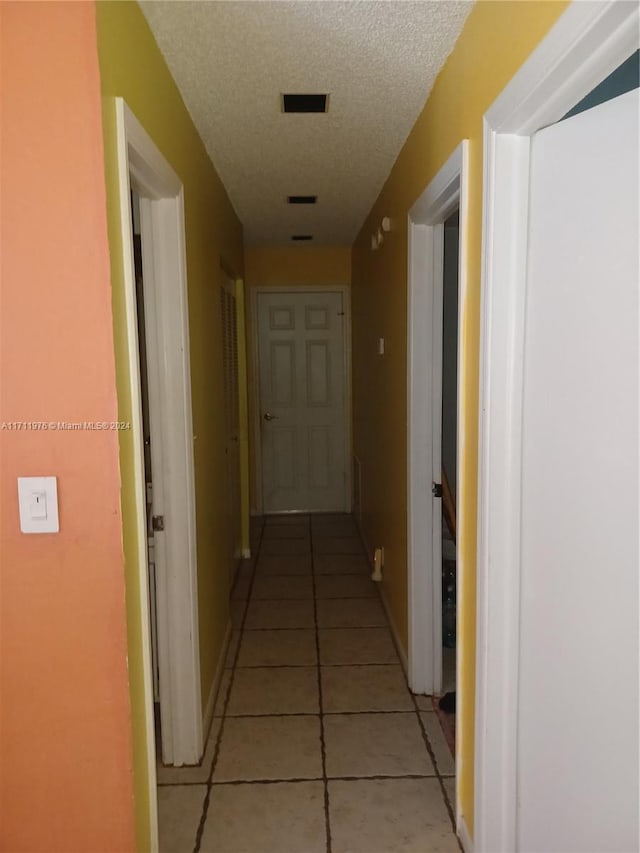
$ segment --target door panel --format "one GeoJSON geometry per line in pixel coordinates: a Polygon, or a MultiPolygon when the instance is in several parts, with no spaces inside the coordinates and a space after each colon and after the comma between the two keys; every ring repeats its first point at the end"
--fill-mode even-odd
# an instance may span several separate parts
{"type": "Polygon", "coordinates": [[[638,847],[638,104],[636,91],[540,131],[532,140],[523,412],[521,633],[518,727],[518,849],[522,851],[630,851],[638,847]]]}
{"type": "Polygon", "coordinates": [[[261,293],[258,297],[258,337],[264,512],[295,511],[343,511],[349,508],[346,489],[344,320],[342,294],[334,292],[320,293],[261,293]]]}
{"type": "Polygon", "coordinates": [[[309,431],[309,479],[311,488],[327,488],[330,484],[329,479],[331,468],[331,459],[330,455],[331,441],[330,430],[323,427],[311,427],[309,431]]]}
{"type": "Polygon", "coordinates": [[[275,473],[273,486],[277,490],[294,490],[296,478],[295,473],[296,448],[294,429],[275,426],[270,429],[272,442],[274,469],[275,473]]]}
{"type": "Polygon", "coordinates": [[[295,384],[295,347],[293,341],[271,343],[270,373],[271,379],[271,397],[274,404],[280,406],[295,406],[296,401],[295,384]]]}
{"type": "Polygon", "coordinates": [[[331,379],[330,374],[330,354],[327,341],[320,342],[307,342],[306,349],[308,404],[312,406],[330,406],[331,379]]]}

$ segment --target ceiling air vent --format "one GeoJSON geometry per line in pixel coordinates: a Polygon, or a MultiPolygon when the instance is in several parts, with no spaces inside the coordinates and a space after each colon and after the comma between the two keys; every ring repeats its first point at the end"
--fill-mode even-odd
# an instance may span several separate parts
{"type": "Polygon", "coordinates": [[[316,204],[317,200],[317,195],[291,195],[287,196],[287,200],[288,204],[297,205],[307,205],[316,204]]]}
{"type": "Polygon", "coordinates": [[[309,241],[313,239],[313,235],[303,234],[299,235],[292,235],[291,240],[294,241],[309,241]]]}
{"type": "Polygon", "coordinates": [[[285,113],[326,113],[328,110],[328,102],[329,98],[328,94],[282,94],[282,111],[285,113]]]}

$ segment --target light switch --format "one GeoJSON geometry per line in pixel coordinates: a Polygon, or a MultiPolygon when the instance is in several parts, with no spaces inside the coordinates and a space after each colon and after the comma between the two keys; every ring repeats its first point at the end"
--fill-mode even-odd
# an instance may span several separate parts
{"type": "Polygon", "coordinates": [[[30,514],[31,520],[38,521],[45,520],[47,517],[46,492],[42,491],[34,491],[30,493],[30,514]]]}
{"type": "Polygon", "coordinates": [[[21,531],[25,533],[47,533],[59,531],[59,523],[57,493],[57,477],[18,477],[18,490],[21,531]]]}

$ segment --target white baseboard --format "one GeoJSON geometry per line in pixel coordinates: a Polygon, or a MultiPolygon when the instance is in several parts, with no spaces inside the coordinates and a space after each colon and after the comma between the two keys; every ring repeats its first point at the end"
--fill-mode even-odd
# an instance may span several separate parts
{"type": "Polygon", "coordinates": [[[370,551],[369,544],[366,539],[362,525],[362,520],[360,516],[355,516],[355,521],[359,536],[366,554],[367,559],[372,566],[373,564],[372,551],[370,551]]]}
{"type": "Polygon", "coordinates": [[[459,815],[457,822],[457,833],[462,847],[465,853],[473,853],[473,843],[464,819],[462,815],[459,815]]]}
{"type": "MultiPolygon", "coordinates": [[[[381,582],[379,589],[382,603],[387,617],[394,641],[397,650],[405,673],[408,674],[408,661],[407,656],[403,648],[397,628],[385,593],[383,584],[381,582]]],[[[373,571],[373,549],[370,548],[365,536],[360,519],[356,517],[356,524],[362,544],[366,553],[367,559],[373,571]]]]}
{"type": "Polygon", "coordinates": [[[407,656],[403,648],[398,631],[393,618],[387,597],[383,586],[380,584],[380,594],[383,606],[384,607],[389,624],[394,641],[404,672],[408,677],[408,661],[407,656]]]}
{"type": "Polygon", "coordinates": [[[224,667],[227,653],[232,633],[232,626],[231,621],[229,621],[226,632],[221,653],[217,665],[215,674],[207,701],[203,723],[203,730],[205,734],[204,741],[204,746],[206,746],[213,720],[214,711],[218,692],[224,671],[224,667]]]}

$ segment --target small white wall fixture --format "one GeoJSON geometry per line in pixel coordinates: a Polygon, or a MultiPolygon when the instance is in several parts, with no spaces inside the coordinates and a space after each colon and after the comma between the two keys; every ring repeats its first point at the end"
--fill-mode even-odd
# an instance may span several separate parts
{"type": "Polygon", "coordinates": [[[517,741],[519,653],[522,415],[530,145],[533,134],[560,119],[638,48],[638,4],[608,0],[601,2],[573,2],[485,114],[484,129],[482,317],[480,360],[479,506],[478,517],[475,800],[474,849],[479,853],[511,853],[517,849],[517,741]]]}
{"type": "MultiPolygon", "coordinates": [[[[458,316],[458,401],[457,472],[464,439],[464,412],[460,411],[460,390],[464,382],[464,364],[461,356],[460,333],[465,306],[467,254],[468,162],[468,141],[463,140],[409,211],[408,232],[408,516],[409,646],[408,676],[411,689],[417,693],[438,694],[442,684],[442,612],[441,601],[442,579],[441,531],[442,515],[441,500],[433,497],[432,482],[441,482],[441,446],[442,326],[444,259],[444,221],[459,207],[458,316]]],[[[464,580],[464,555],[458,547],[457,558],[458,600],[464,580]]],[[[457,528],[461,529],[464,485],[457,474],[458,513],[457,528]]]]}
{"type": "MultiPolygon", "coordinates": [[[[152,668],[149,635],[149,586],[147,574],[145,488],[138,332],[130,200],[132,187],[140,198],[145,324],[147,340],[154,513],[164,517],[164,531],[156,533],[156,595],[163,762],[176,765],[196,764],[202,755],[203,735],[198,634],[196,541],[193,443],[183,189],[182,183],[122,98],[115,98],[121,224],[133,437],[135,448],[136,517],[146,699],[147,743],[151,800],[155,810],[155,743],[153,713],[152,668]]],[[[155,812],[151,828],[156,831],[155,812]]]]}

